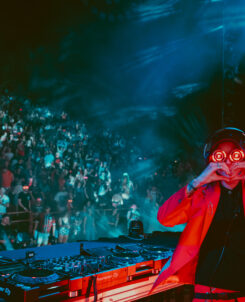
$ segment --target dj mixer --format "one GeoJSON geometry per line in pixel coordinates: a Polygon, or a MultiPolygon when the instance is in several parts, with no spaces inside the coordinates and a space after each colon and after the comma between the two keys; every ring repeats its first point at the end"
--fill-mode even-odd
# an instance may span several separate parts
{"type": "MultiPolygon", "coordinates": [[[[6,257],[0,257],[0,296],[7,301],[29,302],[36,301],[82,301],[93,297],[91,301],[96,301],[99,293],[109,290],[126,286],[135,283],[139,284],[142,280],[148,280],[152,275],[156,277],[166,262],[173,253],[173,249],[167,249],[160,246],[136,243],[134,244],[119,244],[112,247],[108,246],[85,249],[81,243],[79,253],[72,255],[52,257],[46,259],[36,259],[35,254],[31,252],[23,259],[16,260],[6,257]]],[[[58,245],[53,247],[59,249],[63,245],[58,245]]]]}

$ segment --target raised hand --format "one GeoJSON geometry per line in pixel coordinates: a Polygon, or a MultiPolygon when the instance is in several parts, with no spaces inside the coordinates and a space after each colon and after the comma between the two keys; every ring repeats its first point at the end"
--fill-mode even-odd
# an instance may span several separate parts
{"type": "Polygon", "coordinates": [[[231,176],[232,180],[245,180],[245,161],[240,161],[242,162],[237,162],[233,164],[232,165],[230,169],[231,171],[231,176]]]}
{"type": "Polygon", "coordinates": [[[218,181],[223,181],[221,180],[228,181],[231,177],[231,172],[229,168],[225,162],[218,162],[220,163],[214,162],[210,162],[208,165],[201,174],[190,183],[190,187],[189,191],[192,189],[196,189],[206,184],[218,181]]]}

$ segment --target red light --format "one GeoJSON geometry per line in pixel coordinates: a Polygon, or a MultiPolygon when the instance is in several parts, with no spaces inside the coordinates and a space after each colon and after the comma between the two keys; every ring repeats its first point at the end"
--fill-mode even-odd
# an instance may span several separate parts
{"type": "Polygon", "coordinates": [[[23,109],[21,108],[19,108],[19,111],[23,111],[23,109]]]}
{"type": "Polygon", "coordinates": [[[69,298],[77,297],[78,295],[78,291],[70,291],[68,294],[69,298]]]}
{"type": "Polygon", "coordinates": [[[29,180],[29,188],[32,184],[33,180],[31,177],[29,180]]]}
{"type": "Polygon", "coordinates": [[[212,161],[215,162],[221,162],[225,160],[226,158],[226,153],[224,151],[220,150],[216,150],[212,155],[212,161]]]}
{"type": "Polygon", "coordinates": [[[232,162],[238,162],[244,160],[245,155],[243,151],[241,150],[234,150],[230,155],[229,157],[232,162]]]}
{"type": "MultiPolygon", "coordinates": [[[[231,162],[236,162],[243,161],[245,157],[245,154],[243,150],[239,149],[235,149],[229,154],[229,158],[231,162]]],[[[222,162],[226,160],[227,156],[226,152],[221,150],[216,150],[211,156],[211,161],[216,162],[222,162]]]]}

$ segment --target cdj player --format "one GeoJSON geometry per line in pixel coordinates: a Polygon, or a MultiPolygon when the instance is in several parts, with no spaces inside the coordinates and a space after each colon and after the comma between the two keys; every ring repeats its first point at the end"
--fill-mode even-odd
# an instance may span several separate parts
{"type": "MultiPolygon", "coordinates": [[[[10,260],[9,258],[5,257],[0,258],[0,296],[7,301],[29,302],[36,301],[65,301],[93,297],[91,301],[96,301],[99,293],[118,288],[135,283],[139,284],[143,280],[149,280],[149,277],[155,276],[156,277],[167,260],[172,254],[173,250],[164,248],[160,246],[141,244],[122,244],[112,247],[108,246],[84,249],[82,244],[79,252],[75,255],[66,256],[51,257],[47,259],[36,259],[36,257],[29,259],[10,260]]],[[[60,249],[61,244],[51,247],[54,249],[60,249]]]]}

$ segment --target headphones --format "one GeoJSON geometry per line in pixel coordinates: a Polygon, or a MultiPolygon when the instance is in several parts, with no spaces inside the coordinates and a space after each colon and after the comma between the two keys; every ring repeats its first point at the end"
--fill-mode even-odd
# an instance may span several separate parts
{"type": "MultiPolygon", "coordinates": [[[[211,155],[215,148],[220,142],[225,141],[232,141],[240,146],[243,151],[245,151],[245,132],[237,128],[230,127],[226,127],[216,131],[213,135],[209,137],[206,144],[204,148],[203,155],[206,162],[208,162],[211,155]]],[[[223,159],[224,154],[216,154],[219,155],[214,158],[211,159],[217,161],[222,161],[223,159]]],[[[235,152],[235,160],[236,161],[237,152],[236,154],[235,152]]],[[[212,157],[216,155],[214,154],[213,153],[212,157]]],[[[221,152],[223,151],[218,151],[221,152]]]]}

